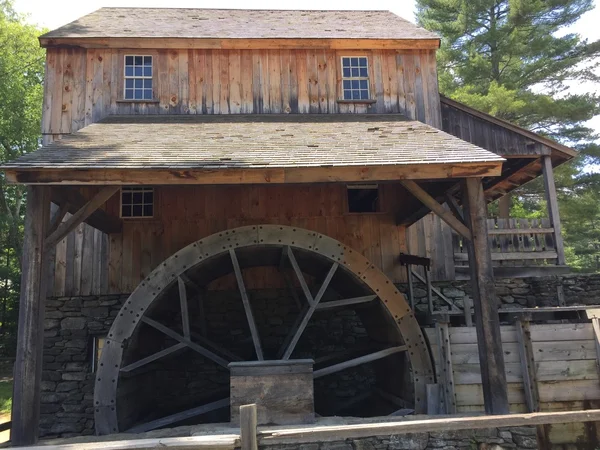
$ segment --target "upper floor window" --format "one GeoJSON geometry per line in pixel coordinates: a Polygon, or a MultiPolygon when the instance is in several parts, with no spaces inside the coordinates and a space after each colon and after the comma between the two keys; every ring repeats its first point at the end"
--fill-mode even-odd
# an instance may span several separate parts
{"type": "Polygon", "coordinates": [[[151,100],[153,97],[153,57],[148,55],[125,55],[124,76],[125,80],[124,87],[124,100],[151,100]]]}
{"type": "Polygon", "coordinates": [[[369,100],[369,80],[368,61],[367,57],[360,56],[360,57],[341,57],[342,69],[342,80],[343,100],[369,100]]]}
{"type": "Polygon", "coordinates": [[[152,218],[154,215],[154,189],[150,187],[121,187],[121,218],[152,218]]]}

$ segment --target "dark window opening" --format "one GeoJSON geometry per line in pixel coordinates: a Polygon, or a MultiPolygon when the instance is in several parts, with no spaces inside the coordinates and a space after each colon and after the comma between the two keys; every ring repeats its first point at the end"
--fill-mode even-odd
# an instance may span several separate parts
{"type": "Polygon", "coordinates": [[[138,218],[142,217],[146,218],[150,218],[154,216],[154,189],[146,187],[123,187],[121,194],[121,218],[138,218]]]}
{"type": "Polygon", "coordinates": [[[377,185],[351,185],[347,187],[348,211],[351,213],[368,213],[379,212],[379,190],[377,185]]]}

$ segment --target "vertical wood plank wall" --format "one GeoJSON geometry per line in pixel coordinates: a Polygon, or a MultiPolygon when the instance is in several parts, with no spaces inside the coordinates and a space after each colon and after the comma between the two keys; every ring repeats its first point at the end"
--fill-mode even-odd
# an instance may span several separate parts
{"type": "Polygon", "coordinates": [[[191,49],[143,50],[48,48],[42,131],[45,137],[45,143],[95,122],[110,114],[239,114],[292,113],[306,114],[339,113],[401,113],[441,129],[441,117],[434,50],[370,50],[351,53],[369,56],[371,96],[375,103],[371,105],[338,103],[341,93],[340,57],[348,52],[328,50],[195,50],[191,49]],[[154,56],[154,91],[155,103],[123,102],[123,56],[127,54],[150,54],[154,56]]]}
{"type": "MultiPolygon", "coordinates": [[[[347,214],[346,186],[342,184],[322,184],[306,186],[283,185],[275,186],[254,185],[236,186],[155,186],[155,218],[124,220],[123,233],[95,236],[98,231],[83,225],[57,246],[52,296],[85,295],[111,293],[128,293],[162,261],[185,246],[210,234],[239,226],[267,223],[296,226],[319,232],[335,238],[363,254],[396,282],[405,282],[405,272],[396,259],[400,252],[405,252],[405,228],[395,225],[395,211],[402,207],[403,200],[408,194],[397,184],[380,185],[380,212],[367,214],[347,214]],[[99,281],[91,284],[84,280],[96,280],[95,273],[100,275],[99,281]],[[108,256],[107,268],[102,263],[107,252],[108,256]]],[[[249,290],[272,284],[267,271],[256,270],[245,279],[249,290]]],[[[109,214],[119,216],[120,200],[116,195],[104,207],[109,214]]],[[[229,287],[225,279],[217,288],[229,287]]]]}

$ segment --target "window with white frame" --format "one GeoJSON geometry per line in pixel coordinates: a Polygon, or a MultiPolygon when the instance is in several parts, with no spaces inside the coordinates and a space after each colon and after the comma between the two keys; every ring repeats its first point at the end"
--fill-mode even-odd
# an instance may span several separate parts
{"type": "Polygon", "coordinates": [[[153,100],[153,57],[148,55],[125,55],[124,74],[124,100],[153,100]]]}
{"type": "Polygon", "coordinates": [[[150,218],[154,216],[154,189],[150,187],[122,187],[121,192],[121,218],[150,218]]]}
{"type": "Polygon", "coordinates": [[[359,57],[341,57],[342,75],[342,82],[343,100],[369,100],[369,83],[368,60],[366,56],[359,57]]]}

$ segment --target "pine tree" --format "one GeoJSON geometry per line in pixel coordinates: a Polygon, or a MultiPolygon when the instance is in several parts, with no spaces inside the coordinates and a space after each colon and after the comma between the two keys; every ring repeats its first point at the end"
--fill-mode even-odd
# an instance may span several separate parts
{"type": "MultiPolygon", "coordinates": [[[[600,202],[591,203],[590,198],[600,198],[600,175],[590,173],[589,166],[600,163],[600,148],[596,143],[599,137],[583,123],[600,113],[600,96],[595,92],[573,94],[567,89],[574,84],[600,83],[600,41],[588,42],[575,33],[565,34],[564,29],[578,21],[582,15],[594,7],[592,0],[417,0],[417,18],[420,25],[442,36],[442,45],[438,53],[438,63],[441,93],[463,103],[541,134],[578,149],[581,155],[573,162],[560,168],[556,174],[566,242],[568,249],[569,263],[582,269],[597,269],[593,252],[600,256],[600,245],[590,243],[598,241],[595,229],[576,226],[580,213],[600,220],[600,202]]],[[[532,214],[543,207],[541,182],[537,181],[517,191],[517,201],[514,209],[523,210],[524,203],[532,214]]]]}

